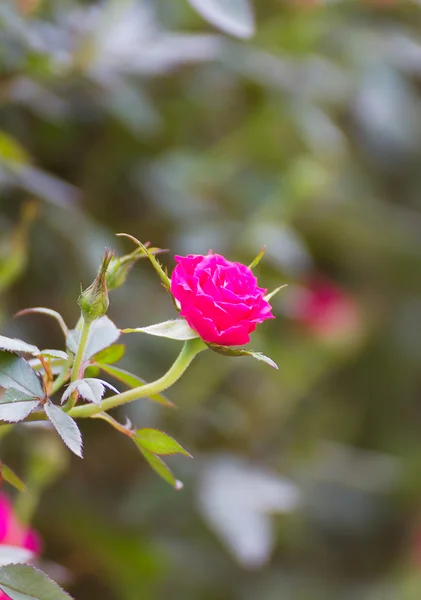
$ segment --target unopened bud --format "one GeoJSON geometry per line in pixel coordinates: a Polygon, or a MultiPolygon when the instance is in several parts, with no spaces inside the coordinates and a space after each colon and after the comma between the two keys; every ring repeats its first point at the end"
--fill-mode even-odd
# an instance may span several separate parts
{"type": "MultiPolygon", "coordinates": [[[[137,249],[131,253],[120,257],[112,257],[106,273],[106,282],[108,291],[119,288],[124,284],[132,267],[139,259],[146,258],[147,254],[141,249],[137,249]]],[[[163,252],[164,250],[155,247],[153,248],[148,248],[150,254],[154,255],[163,252]]],[[[148,242],[145,246],[146,247],[150,246],[148,242]]]]}
{"type": "Polygon", "coordinates": [[[106,276],[107,270],[113,258],[113,253],[107,249],[97,276],[92,284],[85,290],[81,292],[78,301],[79,306],[81,309],[84,320],[88,322],[91,322],[106,314],[109,304],[106,276]]]}

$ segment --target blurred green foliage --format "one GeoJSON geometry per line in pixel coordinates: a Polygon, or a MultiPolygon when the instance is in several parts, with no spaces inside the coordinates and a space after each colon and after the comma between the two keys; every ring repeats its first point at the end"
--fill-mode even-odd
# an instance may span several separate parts
{"type": "MultiPolygon", "coordinates": [[[[0,285],[3,332],[49,348],[61,343],[59,329],[41,315],[12,320],[13,313],[29,306],[48,306],[61,312],[71,324],[78,318],[77,294],[92,280],[106,244],[121,253],[132,251],[129,243],[112,235],[121,230],[172,252],[161,259],[171,269],[171,254],[217,252],[248,264],[265,244],[266,254],[256,271],[264,287],[290,286],[273,299],[276,321],[262,325],[251,344],[276,360],[279,373],[253,361],[203,354],[169,394],[178,411],[140,401],[130,406],[130,417],[138,427],[162,427],[196,457],[172,461],[186,488],[177,494],[153,475],[127,440],[100,422],[84,424],[85,460],[74,459],[63,476],[63,458],[52,465],[55,476],[32,474],[48,434],[21,425],[2,439],[2,459],[38,490],[45,489],[34,520],[46,542],[45,557],[68,568],[58,573],[78,600],[134,600],[139,598],[185,600],[419,600],[421,593],[421,554],[416,542],[421,504],[421,94],[421,8],[418,1],[301,3],[260,0],[256,4],[256,35],[248,40],[235,39],[208,26],[185,0],[78,2],[74,0],[2,0],[0,9],[0,285]],[[302,296],[321,287],[315,281],[339,291],[318,323],[302,296]],[[24,215],[35,198],[39,213],[30,223],[24,215]]],[[[139,327],[174,317],[173,308],[149,265],[143,260],[133,268],[126,286],[112,293],[109,316],[121,327],[139,327]]],[[[177,343],[134,336],[121,366],[151,379],[162,373],[176,356],[177,343]]],[[[35,506],[21,510],[29,519],[35,506]]]]}

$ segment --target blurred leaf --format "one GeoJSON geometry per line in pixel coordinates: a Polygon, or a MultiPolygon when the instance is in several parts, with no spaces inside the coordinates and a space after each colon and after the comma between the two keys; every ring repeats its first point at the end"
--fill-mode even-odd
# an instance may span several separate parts
{"type": "Polygon", "coordinates": [[[16,339],[9,338],[0,335],[0,349],[10,352],[19,352],[38,355],[40,351],[36,346],[32,345],[20,340],[16,339]]]}
{"type": "Polygon", "coordinates": [[[179,341],[194,339],[200,336],[190,327],[185,319],[177,319],[175,320],[171,320],[157,324],[141,328],[127,329],[122,330],[122,333],[130,333],[139,332],[170,339],[181,340],[179,341]]]}
{"type": "MultiPolygon", "coordinates": [[[[120,331],[115,325],[107,316],[103,316],[92,323],[84,356],[85,360],[89,359],[99,352],[112,345],[120,336],[120,331]]],[[[67,338],[67,346],[72,353],[76,354],[81,332],[80,329],[74,329],[69,331],[67,338]]]]}
{"type": "Polygon", "coordinates": [[[32,396],[13,388],[8,388],[0,400],[0,420],[16,423],[23,420],[40,404],[40,400],[36,399],[32,396]]]}
{"type": "Polygon", "coordinates": [[[31,566],[25,565],[13,565],[0,568],[0,589],[12,600],[71,600],[71,597],[66,593],[54,582],[45,574],[31,566]]]}
{"type": "Polygon", "coordinates": [[[66,413],[62,409],[55,405],[49,400],[45,405],[45,411],[49,419],[64,442],[73,453],[82,458],[82,439],[80,431],[75,421],[66,413]]]}
{"type": "Polygon", "coordinates": [[[173,474],[166,464],[157,456],[153,453],[145,449],[142,445],[137,442],[136,438],[133,438],[137,446],[142,453],[149,464],[158,475],[171,485],[174,489],[178,490],[182,489],[183,485],[180,481],[176,480],[173,474]]]}
{"type": "MultiPolygon", "coordinates": [[[[135,388],[147,384],[144,380],[120,368],[110,365],[98,364],[97,366],[102,370],[107,373],[111,376],[125,384],[131,388],[135,388]]],[[[174,406],[166,397],[161,394],[154,394],[148,397],[151,400],[160,404],[173,407],[174,406]]]]}
{"type": "Polygon", "coordinates": [[[19,390],[29,396],[40,398],[44,397],[44,391],[40,380],[27,361],[8,352],[0,351],[0,386],[6,388],[12,387],[19,390]]]}
{"type": "Polygon", "coordinates": [[[254,33],[254,18],[252,9],[249,0],[188,0],[191,6],[209,22],[229,34],[242,38],[250,38],[254,33]]]}
{"type": "Polygon", "coordinates": [[[124,355],[125,351],[125,346],[122,344],[114,344],[96,354],[91,358],[92,362],[96,363],[107,364],[112,364],[119,361],[124,355]]]}
{"type": "Polygon", "coordinates": [[[163,432],[155,429],[146,428],[137,430],[133,439],[145,449],[155,454],[160,455],[182,454],[191,458],[191,456],[178,442],[163,432]]]}
{"type": "Polygon", "coordinates": [[[13,138],[9,135],[0,130],[0,161],[2,160],[6,162],[14,163],[20,165],[28,164],[30,162],[30,158],[25,149],[13,138]]]}
{"type": "Polygon", "coordinates": [[[0,566],[3,566],[13,564],[19,564],[26,563],[34,557],[34,553],[27,549],[11,545],[6,545],[0,544],[0,566]]]}
{"type": "Polygon", "coordinates": [[[238,349],[230,347],[217,345],[217,344],[211,343],[207,344],[210,349],[220,354],[227,356],[233,357],[237,357],[248,356],[256,359],[256,360],[264,362],[273,368],[278,370],[278,367],[274,361],[268,357],[259,352],[250,351],[243,349],[238,349]]]}
{"type": "Polygon", "coordinates": [[[3,463],[1,466],[0,471],[2,478],[19,491],[22,492],[26,492],[27,490],[26,486],[22,480],[14,473],[12,469],[3,463]]]}
{"type": "Polygon", "coordinates": [[[61,402],[63,403],[76,389],[80,396],[86,400],[100,405],[106,386],[117,394],[120,392],[114,386],[107,382],[96,378],[84,378],[86,379],[77,380],[71,383],[67,388],[62,397],[61,402]]]}

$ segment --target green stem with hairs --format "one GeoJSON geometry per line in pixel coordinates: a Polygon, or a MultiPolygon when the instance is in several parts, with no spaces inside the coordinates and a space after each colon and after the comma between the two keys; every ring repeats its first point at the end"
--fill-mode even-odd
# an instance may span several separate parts
{"type": "MultiPolygon", "coordinates": [[[[90,329],[93,321],[84,319],[76,355],[74,360],[71,377],[71,383],[79,379],[83,378],[84,372],[84,366],[83,361],[86,348],[89,337],[90,329]]],[[[78,395],[77,389],[71,395],[68,401],[63,408],[67,412],[73,409],[77,401],[78,395]]]]}
{"type": "Polygon", "coordinates": [[[150,383],[107,398],[99,404],[90,404],[74,407],[68,413],[74,418],[89,418],[99,413],[107,411],[138,399],[147,397],[154,394],[162,392],[171,386],[180,378],[192,361],[194,357],[207,347],[199,337],[185,342],[179,355],[169,370],[160,378],[155,381],[150,383]]]}

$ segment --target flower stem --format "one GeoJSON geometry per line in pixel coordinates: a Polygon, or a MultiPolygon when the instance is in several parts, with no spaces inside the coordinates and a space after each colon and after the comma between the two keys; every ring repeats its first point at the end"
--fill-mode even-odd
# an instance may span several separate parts
{"type": "Polygon", "coordinates": [[[155,381],[150,383],[107,398],[98,405],[94,404],[89,404],[72,408],[69,413],[74,418],[87,418],[125,404],[129,402],[161,392],[173,385],[180,377],[181,377],[196,355],[207,347],[199,337],[195,339],[186,341],[178,357],[169,370],[160,378],[155,381]]]}
{"type": "MultiPolygon", "coordinates": [[[[89,336],[91,326],[93,321],[84,319],[76,355],[74,361],[71,376],[71,383],[83,377],[84,371],[84,367],[83,360],[85,351],[89,336]]],[[[77,390],[74,391],[70,397],[64,408],[65,411],[70,411],[76,404],[78,396],[77,390]]]]}
{"type": "Polygon", "coordinates": [[[64,364],[60,373],[54,382],[52,386],[51,393],[51,395],[57,392],[62,386],[66,381],[68,377],[69,371],[71,364],[71,358],[64,363],[64,364]]]}

